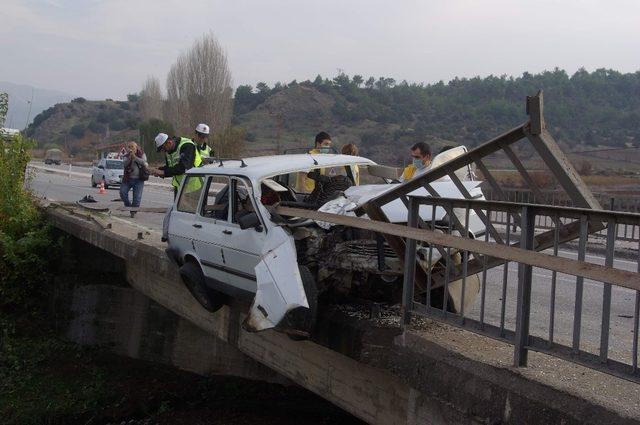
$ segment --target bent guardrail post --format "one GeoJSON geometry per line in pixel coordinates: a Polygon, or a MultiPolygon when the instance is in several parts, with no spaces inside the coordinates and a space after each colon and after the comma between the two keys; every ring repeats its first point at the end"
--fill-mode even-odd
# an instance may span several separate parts
{"type": "MultiPolygon", "coordinates": [[[[518,279],[516,309],[516,331],[514,345],[514,366],[518,367],[527,366],[528,352],[527,347],[529,339],[531,300],[532,272],[532,266],[524,263],[518,263],[518,279]]],[[[525,205],[522,209],[521,217],[522,223],[521,227],[522,231],[520,245],[521,248],[527,250],[533,250],[535,226],[535,216],[532,212],[529,207],[525,205]]]]}
{"type": "MultiPolygon", "coordinates": [[[[455,170],[475,164],[500,201],[507,201],[505,192],[487,167],[485,159],[491,155],[503,153],[507,157],[534,196],[526,203],[534,203],[545,200],[542,192],[512,147],[519,140],[528,140],[544,162],[553,176],[576,207],[595,209],[601,209],[600,204],[571,164],[547,129],[543,114],[543,94],[540,90],[536,95],[527,97],[526,106],[528,121],[477,147],[449,161],[444,163],[405,183],[368,201],[361,209],[373,220],[389,223],[383,210],[384,206],[397,199],[408,205],[409,194],[417,189],[423,188],[434,198],[441,197],[431,184],[439,179],[449,177],[465,199],[472,199],[471,195],[456,175],[455,170]]],[[[431,289],[435,289],[461,278],[467,273],[471,275],[504,264],[504,260],[494,257],[471,258],[466,264],[467,270],[463,273],[461,264],[456,264],[451,272],[447,266],[446,273],[433,273],[431,289]]],[[[555,238],[555,228],[535,235],[533,249],[540,251],[553,247],[555,238]]],[[[580,234],[580,224],[575,222],[568,224],[554,223],[560,226],[560,243],[578,238],[580,234]]],[[[504,243],[488,215],[482,210],[472,205],[470,206],[484,224],[492,239],[499,243],[504,243]]],[[[394,250],[401,261],[405,261],[406,244],[404,239],[393,235],[385,235],[388,244],[394,250]]],[[[416,283],[420,289],[425,290],[428,272],[418,265],[415,276],[416,283]]],[[[588,233],[598,232],[605,228],[603,223],[589,222],[588,233]]],[[[449,214],[457,231],[464,232],[463,226],[454,215],[449,214]]],[[[514,233],[520,219],[518,212],[514,212],[514,233]]],[[[418,217],[418,227],[428,228],[429,224],[418,217]]]]}
{"type": "MultiPolygon", "coordinates": [[[[401,307],[402,317],[401,322],[404,328],[411,323],[411,313],[413,309],[414,286],[416,266],[416,250],[417,240],[408,237],[406,244],[406,251],[404,265],[403,287],[402,296],[403,303],[401,307]]],[[[418,228],[418,210],[419,206],[412,197],[409,199],[408,226],[414,228],[418,228]]]]}

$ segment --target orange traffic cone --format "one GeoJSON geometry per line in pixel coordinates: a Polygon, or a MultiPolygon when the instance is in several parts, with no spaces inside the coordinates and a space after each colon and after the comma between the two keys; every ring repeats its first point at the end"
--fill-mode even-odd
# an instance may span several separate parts
{"type": "Polygon", "coordinates": [[[104,184],[104,182],[101,182],[100,185],[99,190],[99,194],[105,194],[106,192],[104,184]]]}

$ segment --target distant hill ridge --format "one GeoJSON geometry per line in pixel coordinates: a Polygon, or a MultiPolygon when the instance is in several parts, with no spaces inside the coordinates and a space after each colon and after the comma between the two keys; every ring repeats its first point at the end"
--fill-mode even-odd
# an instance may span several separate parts
{"type": "Polygon", "coordinates": [[[555,138],[567,148],[578,145],[605,146],[623,146],[627,144],[640,144],[640,72],[625,74],[605,69],[588,72],[582,69],[570,76],[563,70],[556,69],[536,74],[525,73],[518,78],[489,76],[485,78],[458,79],[426,85],[397,82],[391,78],[365,79],[361,76],[340,74],[332,79],[317,77],[314,81],[278,83],[272,88],[261,82],[256,87],[240,86],[235,95],[235,123],[247,129],[249,141],[253,140],[262,149],[267,142],[274,146],[280,134],[280,146],[310,145],[316,131],[325,130],[337,137],[339,144],[356,142],[369,157],[394,161],[399,155],[406,156],[406,146],[419,141],[431,141],[434,147],[452,143],[473,146],[525,121],[525,97],[543,89],[545,97],[545,115],[555,138]]]}
{"type": "Polygon", "coordinates": [[[137,96],[130,96],[129,100],[123,101],[106,100],[102,101],[90,101],[83,98],[75,98],[70,102],[57,104],[47,109],[35,117],[32,124],[28,127],[26,132],[27,136],[35,138],[40,148],[46,149],[55,147],[63,149],[68,155],[92,157],[96,146],[137,138],[140,118],[137,101],[137,96]]]}
{"type": "Polygon", "coordinates": [[[54,104],[70,101],[74,96],[70,94],[55,90],[36,88],[29,85],[11,83],[11,82],[0,81],[0,91],[9,94],[9,108],[6,121],[7,127],[22,129],[37,115],[44,110],[54,104]],[[31,111],[28,110],[31,105],[31,111]]]}
{"type": "MultiPolygon", "coordinates": [[[[640,72],[626,74],[604,69],[588,72],[582,69],[570,76],[563,70],[557,69],[536,74],[525,73],[519,77],[496,76],[457,79],[428,85],[397,82],[391,78],[367,78],[340,74],[331,79],[319,76],[313,81],[278,83],[272,87],[260,82],[255,87],[244,85],[238,87],[235,93],[233,124],[246,130],[246,155],[266,154],[291,148],[311,147],[316,132],[323,130],[331,134],[337,147],[346,143],[356,143],[364,155],[385,163],[398,164],[406,159],[407,147],[418,141],[429,141],[435,150],[445,145],[456,144],[475,145],[519,124],[526,119],[524,98],[542,89],[545,95],[545,115],[553,135],[566,149],[580,145],[601,146],[621,146],[640,143],[640,72]]],[[[71,149],[82,151],[103,140],[126,136],[135,137],[139,119],[136,99],[132,98],[127,101],[75,102],[59,105],[35,119],[28,132],[37,138],[40,144],[65,142],[71,149]],[[83,138],[75,139],[81,132],[77,126],[84,126],[83,138]]]]}

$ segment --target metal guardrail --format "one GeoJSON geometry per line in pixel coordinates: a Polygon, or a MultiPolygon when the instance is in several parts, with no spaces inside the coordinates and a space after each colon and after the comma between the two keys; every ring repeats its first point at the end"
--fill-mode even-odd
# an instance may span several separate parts
{"type": "MultiPolygon", "coordinates": [[[[638,339],[640,308],[640,257],[636,258],[634,272],[614,267],[615,243],[618,238],[617,228],[621,225],[640,226],[640,214],[599,210],[489,201],[409,196],[409,227],[418,230],[419,220],[418,212],[421,205],[444,208],[450,217],[457,216],[468,230],[470,211],[482,210],[491,218],[496,212],[506,216],[505,234],[502,241],[489,240],[489,231],[485,232],[484,241],[472,241],[482,244],[482,252],[471,247],[460,249],[461,244],[442,243],[428,246],[430,259],[434,249],[444,249],[450,254],[452,249],[457,249],[462,258],[461,264],[454,264],[451,255],[446,258],[444,292],[448,294],[448,285],[455,280],[462,280],[461,295],[465,293],[465,284],[469,277],[468,264],[474,259],[482,264],[478,318],[472,318],[464,308],[457,314],[449,310],[445,296],[441,308],[433,307],[430,297],[434,280],[432,269],[427,270],[427,286],[426,297],[416,297],[416,250],[418,242],[425,238],[406,238],[405,265],[403,293],[403,324],[409,325],[412,312],[449,323],[514,345],[514,366],[526,366],[528,350],[538,351],[640,383],[638,368],[638,339]],[[610,327],[613,286],[633,291],[635,302],[632,330],[633,340],[631,350],[625,362],[617,352],[614,359],[610,354],[610,327]],[[598,350],[585,348],[582,321],[585,284],[590,286],[589,293],[593,295],[593,284],[602,289],[598,350]],[[575,290],[573,308],[571,338],[559,339],[556,334],[557,288],[568,279],[559,279],[560,274],[575,276],[575,290]],[[547,323],[535,323],[537,330],[546,327],[546,335],[531,334],[532,288],[540,292],[541,287],[533,278],[533,267],[551,271],[547,297],[548,307],[547,323]],[[596,264],[586,261],[587,243],[592,230],[605,226],[604,266],[599,266],[604,273],[600,278],[589,277],[583,272],[596,264]],[[577,260],[559,257],[559,249],[568,228],[573,225],[579,225],[577,260]],[[535,237],[541,227],[536,225],[538,217],[547,217],[553,224],[553,243],[546,251],[536,252],[535,237]],[[537,256],[529,258],[522,256],[518,259],[517,291],[514,300],[507,289],[509,285],[509,263],[513,261],[513,252],[524,250],[537,256]],[[487,296],[489,285],[498,285],[497,291],[490,291],[501,295],[497,320],[492,321],[486,316],[487,296]],[[501,282],[490,282],[487,278],[487,269],[503,264],[501,282]],[[507,304],[516,304],[515,318],[508,318],[507,304]]],[[[461,237],[451,234],[454,229],[449,219],[449,236],[471,242],[466,231],[461,237]]],[[[435,228],[435,217],[430,228],[435,228]]]]}
{"type": "MultiPolygon", "coordinates": [[[[537,194],[530,190],[520,189],[502,189],[503,200],[495,191],[490,188],[484,188],[483,192],[487,200],[502,200],[510,202],[523,203],[530,203],[557,206],[572,206],[572,201],[568,198],[564,192],[555,190],[541,190],[537,194]]],[[[640,213],[640,196],[631,196],[617,195],[609,193],[600,193],[596,192],[594,195],[601,205],[612,211],[629,212],[640,213]]],[[[625,224],[620,224],[618,227],[617,239],[634,242],[640,241],[640,226],[625,224]]],[[[536,226],[549,229],[553,228],[553,224],[548,217],[539,216],[537,220],[536,226]]],[[[506,215],[502,213],[495,213],[492,218],[494,223],[499,224],[506,225],[506,215]]],[[[604,238],[606,234],[605,230],[597,233],[597,234],[604,238]]]]}
{"type": "Polygon", "coordinates": [[[609,211],[473,200],[409,196],[409,222],[407,226],[354,217],[286,207],[276,207],[275,212],[281,215],[299,217],[373,231],[388,236],[402,237],[406,244],[403,287],[402,324],[409,326],[413,313],[448,323],[514,345],[514,365],[527,366],[528,350],[541,352],[640,383],[638,368],[638,342],[640,307],[640,257],[634,259],[634,270],[625,270],[614,266],[616,227],[621,224],[640,224],[640,214],[613,212],[609,211]],[[494,212],[503,212],[509,216],[510,225],[506,227],[501,243],[490,240],[488,231],[482,240],[473,239],[456,231],[449,220],[449,233],[435,230],[435,218],[427,220],[423,228],[418,227],[418,210],[421,205],[440,207],[459,217],[466,228],[472,210],[483,210],[489,217],[494,212]],[[613,287],[634,298],[634,311],[631,332],[633,336],[631,351],[624,360],[617,349],[614,358],[610,355],[610,321],[613,287]],[[441,307],[432,306],[432,289],[443,283],[445,294],[451,281],[462,280],[461,295],[465,292],[465,282],[472,274],[468,266],[474,261],[482,264],[479,300],[475,301],[474,311],[465,310],[465,303],[457,314],[449,310],[447,298],[442,299],[441,307]],[[418,242],[427,248],[431,255],[437,249],[447,252],[445,271],[446,279],[440,280],[433,279],[433,269],[426,270],[428,289],[422,292],[415,272],[421,268],[416,261],[418,242]],[[594,285],[602,291],[599,335],[583,334],[584,300],[591,311],[594,299],[584,299],[585,284],[592,295],[594,285]],[[608,235],[602,264],[586,261],[590,230],[606,227],[608,235]],[[543,215],[555,219],[552,242],[549,248],[540,252],[536,248],[536,217],[543,215]],[[568,285],[566,275],[574,277],[574,303],[570,313],[556,302],[559,285],[568,285]],[[567,228],[576,224],[579,229],[577,258],[562,258],[560,248],[573,238],[567,238],[567,228]],[[550,271],[548,289],[542,304],[532,301],[532,289],[538,292],[546,290],[540,279],[534,280],[533,268],[550,271]],[[571,313],[572,328],[563,336],[556,317],[571,313]],[[548,318],[532,322],[531,310],[547,306],[548,318]],[[509,277],[514,273],[508,269],[511,263],[518,264],[517,291],[510,287],[509,277]],[[488,271],[499,264],[503,267],[496,280],[489,278],[488,271]],[[489,301],[499,301],[498,314],[488,315],[489,301]],[[454,251],[461,255],[463,261],[454,265],[452,260],[454,251]],[[596,350],[591,341],[595,338],[600,343],[596,350]],[[544,329],[544,333],[531,331],[532,324],[537,330],[544,329]],[[494,299],[486,298],[493,293],[494,299]]]}
{"type": "MultiPolygon", "coordinates": [[[[72,171],[71,165],[66,169],[58,168],[54,168],[31,163],[27,165],[28,169],[49,173],[64,175],[70,178],[71,176],[85,178],[90,178],[92,173],[72,171]]],[[[171,184],[167,183],[158,182],[150,181],[146,181],[144,185],[151,186],[161,187],[163,188],[172,189],[171,184]]]]}

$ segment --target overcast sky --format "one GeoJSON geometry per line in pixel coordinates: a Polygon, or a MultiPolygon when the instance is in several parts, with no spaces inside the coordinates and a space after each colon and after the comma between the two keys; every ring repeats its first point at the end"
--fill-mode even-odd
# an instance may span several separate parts
{"type": "Polygon", "coordinates": [[[604,66],[628,73],[640,69],[640,0],[509,0],[426,0],[422,1],[336,0],[309,1],[293,0],[1,0],[0,10],[0,80],[59,90],[93,99],[118,98],[139,90],[147,75],[155,75],[164,83],[167,71],[179,53],[189,48],[195,39],[211,30],[226,49],[235,85],[268,82],[312,79],[318,74],[334,76],[339,68],[350,75],[385,76],[412,82],[435,82],[460,77],[495,75],[520,75],[523,71],[535,72],[560,67],[571,73],[583,66],[591,71],[604,66]]]}

